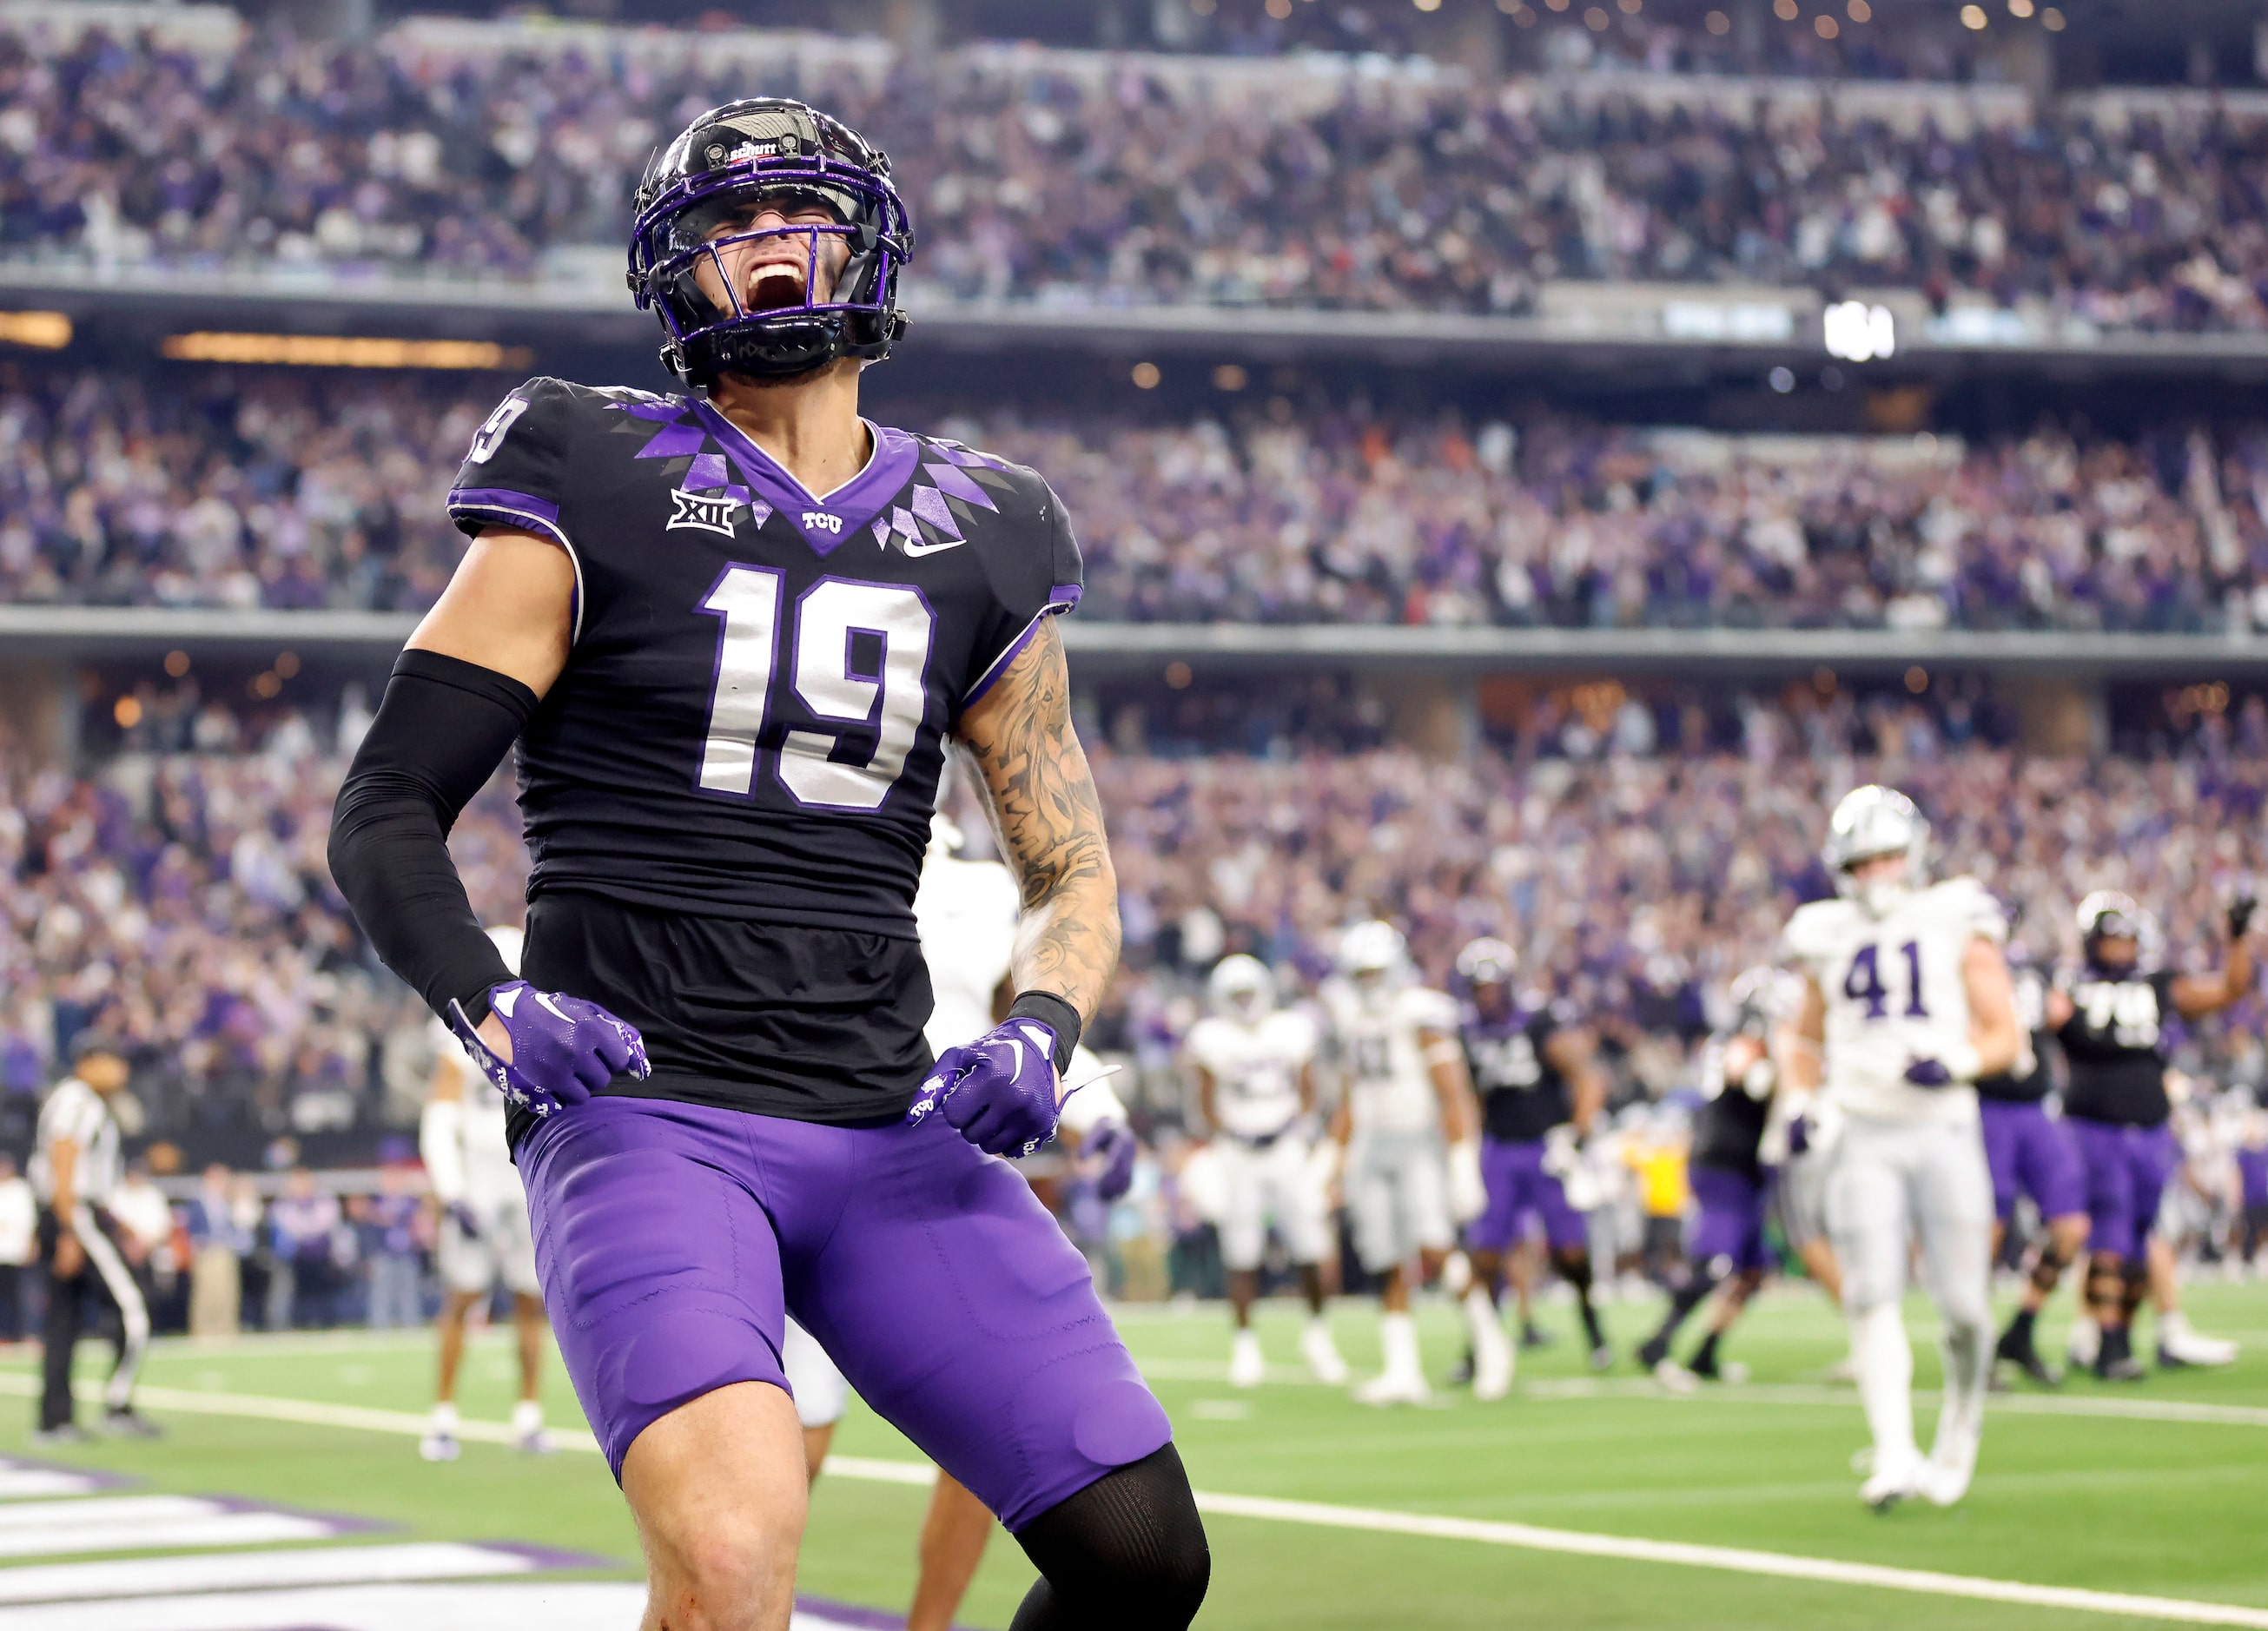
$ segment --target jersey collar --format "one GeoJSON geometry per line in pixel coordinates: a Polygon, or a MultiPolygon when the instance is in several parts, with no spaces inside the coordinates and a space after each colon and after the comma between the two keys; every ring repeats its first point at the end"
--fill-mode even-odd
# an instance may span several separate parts
{"type": "Polygon", "coordinates": [[[821,557],[865,527],[904,486],[918,465],[918,447],[914,438],[905,431],[865,421],[873,444],[866,465],[857,475],[825,496],[815,496],[711,403],[696,399],[693,408],[754,494],[770,503],[821,557]]]}

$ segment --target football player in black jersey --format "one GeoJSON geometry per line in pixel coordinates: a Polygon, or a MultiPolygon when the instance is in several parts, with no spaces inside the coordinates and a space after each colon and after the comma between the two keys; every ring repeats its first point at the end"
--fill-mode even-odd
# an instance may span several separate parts
{"type": "Polygon", "coordinates": [[[2086,1177],[2070,1124],[2049,1113],[2046,1099],[2053,1082],[2048,1062],[2047,982],[2020,944],[2012,943],[2008,950],[2012,994],[2028,1042],[2012,1070],[1981,1078],[1977,1084],[1981,1129],[1996,1202],[1994,1258],[1999,1260],[2021,1192],[2029,1194],[2046,1227],[2017,1310],[1997,1341],[1995,1362],[2007,1362],[2041,1385],[2060,1386],[2063,1376],[2038,1353],[2034,1332],[2038,1315],[2086,1245],[2089,1231],[2086,1177]]]}
{"type": "Polygon", "coordinates": [[[1671,1385],[1690,1388],[1690,1377],[1719,1379],[1719,1346],[1759,1287],[1771,1261],[1764,1242],[1770,1178],[1764,1151],[1778,1083],[1776,1057],[1800,1000],[1800,983],[1792,973],[1767,966],[1744,972],[1732,986],[1733,1021],[1705,1053],[1702,1087],[1705,1101],[1696,1120],[1690,1175],[1697,1208],[1683,1281],[1675,1284],[1662,1324],[1637,1350],[1638,1363],[1671,1385]],[[1678,1368],[1670,1356],[1671,1345],[1685,1319],[1720,1285],[1725,1292],[1689,1367],[1678,1368]]]}
{"type": "Polygon", "coordinates": [[[1587,1136],[1608,1097],[1608,1081],[1597,1061],[1595,1039],[1565,1005],[1540,996],[1524,1002],[1513,991],[1516,956],[1502,940],[1484,937],[1462,948],[1456,966],[1468,1006],[1461,1035],[1471,1080],[1483,1105],[1482,1161],[1486,1207],[1465,1230],[1475,1285],[1493,1300],[1502,1282],[1508,1256],[1533,1223],[1542,1229],[1552,1265],[1574,1290],[1593,1369],[1609,1369],[1614,1359],[1593,1303],[1593,1268],[1583,1214],[1569,1202],[1565,1182],[1580,1160],[1580,1141],[1587,1136]]]}
{"type": "Polygon", "coordinates": [[[546,1300],[577,1392],[636,1516],[650,1574],[649,1627],[785,1627],[806,1504],[803,1450],[779,1355],[791,1311],[866,1399],[1003,1519],[1041,1571],[1017,1627],[1187,1626],[1208,1579],[1206,1544],[1169,1429],[1096,1297],[1086,1265],[1012,1167],[991,1156],[1035,1149],[1057,1126],[1062,1070],[1116,961],[1115,881],[1088,765],[1071,728],[1058,614],[1079,597],[1079,555],[1060,501],[1035,472],[858,415],[859,373],[902,336],[896,280],[913,240],[886,158],[843,124],[799,103],[764,98],[705,113],[657,157],[638,192],[629,276],[637,304],[659,314],[681,395],[534,380],[509,393],[476,436],[448,506],[475,543],[404,653],[338,801],[332,869],[379,951],[446,1018],[509,1098],[546,1300]],[[932,996],[911,907],[948,738],[969,750],[1023,896],[1009,1019],[933,1062],[922,1033],[932,996]],[[523,979],[504,968],[468,906],[443,841],[457,813],[514,743],[532,871],[523,979]]]}
{"type": "Polygon", "coordinates": [[[2167,1020],[2203,1018],[2234,1003],[2252,988],[2253,965],[2247,937],[2256,903],[2246,895],[2227,910],[2228,941],[2220,969],[2203,975],[2141,966],[2150,922],[2130,897],[2108,890],[2088,895],[2077,909],[2085,966],[2074,981],[2050,994],[2046,1016],[2063,1048],[2070,1072],[2064,1106],[2084,1164],[2091,1227],[2086,1300],[2099,1334],[2094,1367],[2098,1378],[2134,1381],[2145,1373],[2132,1354],[2131,1323],[2149,1283],[2149,1243],[2162,1191],[2177,1157],[2166,1087],[2167,1020]]]}

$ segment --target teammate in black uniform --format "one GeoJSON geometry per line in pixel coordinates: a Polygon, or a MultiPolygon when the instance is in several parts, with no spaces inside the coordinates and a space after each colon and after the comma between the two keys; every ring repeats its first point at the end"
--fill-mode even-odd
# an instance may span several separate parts
{"type": "Polygon", "coordinates": [[[1469,1008],[1462,1032],[1470,1077],[1483,1102],[1485,1210],[1465,1231],[1476,1282],[1493,1299],[1505,1273],[1506,1253],[1520,1242],[1531,1218],[1540,1222],[1553,1266],[1574,1289],[1594,1368],[1604,1369],[1614,1361],[1592,1302],[1593,1271],[1584,1217],[1569,1201],[1565,1183],[1579,1158],[1579,1144],[1605,1102],[1607,1082],[1597,1063],[1595,1039],[1559,1004],[1538,1000],[1524,1005],[1513,993],[1514,954],[1504,942],[1487,937],[1469,944],[1459,955],[1458,971],[1469,1008]]]}
{"type": "Polygon", "coordinates": [[[664,359],[691,387],[671,396],[536,379],[511,393],[478,432],[448,505],[475,545],[409,644],[342,793],[332,834],[332,870],[382,957],[423,994],[510,1098],[547,1302],[571,1378],[639,1524],[656,1623],[784,1627],[806,1501],[804,1453],[779,1355],[791,1311],[867,1400],[1003,1519],[1041,1570],[1017,1627],[1184,1627],[1204,1597],[1208,1554],[1167,1419],[1123,1349],[1081,1259],[1001,1152],[1030,1150],[1055,1130],[1063,1069],[1116,960],[1116,888],[1089,768],[1070,725],[1064,650],[1051,619],[1079,597],[1080,558],[1060,502],[1033,471],[858,416],[858,376],[902,334],[895,286],[912,235],[884,156],[838,122],[799,103],[763,98],[703,114],[655,159],[637,195],[629,282],[666,329],[664,359]],[[948,735],[974,757],[1023,898],[1009,1020],[933,1062],[922,1034],[932,1000],[912,907],[948,735]],[[443,835],[514,741],[533,870],[522,981],[504,967],[465,901],[443,835]]]}
{"type": "Polygon", "coordinates": [[[2064,1378],[2038,1354],[2034,1333],[2037,1317],[2086,1244],[2090,1229],[2085,1175],[2071,1125],[2049,1113],[2045,1100],[2051,1088],[2047,982],[2019,945],[2009,947],[2012,995],[2029,1042],[2015,1068],[1977,1082],[1981,1128],[1996,1206],[1994,1258],[1998,1261],[2021,1192],[2029,1194],[2047,1226],[2018,1309],[1997,1341],[1995,1362],[2007,1362],[2043,1386],[2059,1386],[2064,1378]]]}
{"type": "Polygon", "coordinates": [[[1686,1370],[1706,1380],[1719,1378],[1719,1346],[1760,1285],[1770,1263],[1764,1236],[1771,1177],[1762,1154],[1778,1083],[1773,1033],[1793,1017],[1799,996],[1793,976],[1766,966],[1744,973],[1731,988],[1734,1018],[1705,1054],[1703,1091],[1708,1097],[1696,1119],[1690,1162],[1691,1184],[1698,1207],[1685,1278],[1676,1286],[1661,1326],[1636,1352],[1640,1366],[1690,1387],[1675,1371],[1663,1370],[1679,1327],[1713,1290],[1726,1288],[1709,1329],[1686,1370]]]}
{"type": "Polygon", "coordinates": [[[2140,967],[2147,920],[2129,896],[2100,891],[2082,900],[2077,913],[2086,965],[2074,982],[2050,995],[2047,1012],[2070,1065],[2065,1107],[2085,1167],[2091,1230],[2087,1302],[2101,1333],[2095,1367],[2098,1378],[2134,1381],[2145,1373],[2132,1354],[2131,1322],[2148,1284],[2148,1243],[2165,1184],[2177,1158],[2166,1089],[2167,1020],[2203,1018],[2236,1002],[2252,986],[2252,960],[2246,937],[2256,903],[2248,896],[2234,901],[2228,912],[2228,943],[2222,967],[2213,974],[2191,975],[2140,967]]]}

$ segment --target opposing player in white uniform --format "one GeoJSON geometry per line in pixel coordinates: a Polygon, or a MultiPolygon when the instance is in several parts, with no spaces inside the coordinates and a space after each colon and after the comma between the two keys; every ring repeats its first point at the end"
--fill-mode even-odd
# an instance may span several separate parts
{"type": "Polygon", "coordinates": [[[1274,977],[1257,958],[1236,953],[1217,964],[1208,981],[1211,1013],[1191,1028],[1184,1047],[1198,1085],[1201,1112],[1220,1165],[1225,1202],[1219,1239],[1235,1326],[1229,1378],[1233,1387],[1254,1387],[1263,1379],[1266,1361],[1250,1322],[1268,1228],[1273,1224],[1300,1275],[1311,1316],[1301,1341],[1302,1353],[1316,1379],[1335,1386],[1346,1381],[1346,1370],[1326,1321],[1321,1264],[1329,1250],[1324,1178],[1315,1164],[1316,1027],[1307,1013],[1278,1005],[1274,977]]]}
{"type": "Polygon", "coordinates": [[[1406,1263],[1416,1255],[1426,1280],[1438,1274],[1454,1240],[1455,1223],[1477,1216],[1484,1205],[1477,1136],[1478,1117],[1458,1034],[1460,1010],[1448,995],[1414,984],[1403,937],[1389,924],[1374,921],[1351,926],[1341,938],[1337,977],[1323,988],[1344,1090],[1331,1132],[1343,1154],[1344,1188],[1363,1268],[1381,1281],[1383,1371],[1357,1390],[1358,1400],[1371,1404],[1419,1403],[1430,1397],[1410,1305],[1406,1263]]]}
{"type": "Polygon", "coordinates": [[[1973,878],[1927,881],[1928,824],[1904,794],[1870,785],[1847,795],[1835,810],[1822,856],[1842,898],[1800,907],[1785,931],[1787,959],[1805,981],[1796,1032],[1819,1050],[1796,1047],[1787,1062],[1798,1092],[1818,1087],[1815,1138],[1825,1149],[1827,1223],[1843,1275],[1843,1300],[1874,1458],[1860,1496],[1879,1510],[1915,1494],[1948,1506],[1965,1494],[1977,1459],[1993,1344],[1988,1287],[1993,1207],[1973,1082],[2015,1063],[2021,1043],[2004,954],[2005,922],[1998,906],[1973,878]],[[1946,1387],[1935,1444],[1926,1461],[1915,1444],[1911,1400],[1912,1358],[1900,1311],[1909,1258],[1918,1238],[1926,1286],[1943,1320],[1946,1387]]]}
{"type": "MultiPolygon", "coordinates": [[[[529,1454],[549,1451],[540,1392],[541,1358],[548,1333],[526,1196],[507,1142],[505,1100],[484,1073],[475,1069],[449,1027],[436,1018],[431,1026],[438,1059],[420,1126],[420,1154],[441,1214],[437,1258],[443,1286],[437,1398],[419,1452],[427,1461],[453,1461],[460,1453],[456,1387],[469,1312],[501,1283],[512,1295],[521,1387],[511,1422],[515,1440],[529,1454]]],[[[494,927],[486,931],[510,968],[518,969],[523,937],[517,928],[494,927]]]]}
{"type": "MultiPolygon", "coordinates": [[[[999,1022],[1014,994],[1006,986],[1022,906],[1013,877],[1004,863],[958,857],[965,835],[942,812],[935,815],[915,901],[915,915],[935,1001],[924,1036],[936,1054],[982,1035],[999,1022]]],[[[948,1631],[991,1536],[995,1517],[972,1493],[940,1468],[919,1539],[917,1582],[906,1621],[908,1631],[948,1631]]],[[[1092,1052],[1079,1046],[1064,1076],[1066,1090],[1057,1135],[1065,1147],[1102,1162],[1122,1182],[1135,1150],[1124,1108],[1104,1079],[1108,1073],[1092,1052]]],[[[807,1475],[814,1480],[822,1469],[835,1429],[847,1408],[850,1391],[843,1375],[817,1341],[792,1318],[786,1319],[782,1361],[803,1432],[807,1475]]]]}

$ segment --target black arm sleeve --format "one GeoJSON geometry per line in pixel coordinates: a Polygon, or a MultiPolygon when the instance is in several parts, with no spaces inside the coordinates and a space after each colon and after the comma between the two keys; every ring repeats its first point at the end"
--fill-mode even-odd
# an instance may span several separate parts
{"type": "Polygon", "coordinates": [[[515,977],[482,930],[446,848],[446,836],[466,804],[482,789],[516,739],[538,702],[530,687],[498,672],[436,653],[410,649],[400,655],[379,710],[345,778],[334,813],[328,853],[332,875],[385,965],[416,988],[438,1016],[457,999],[475,1023],[486,1017],[488,988],[515,977]]]}

